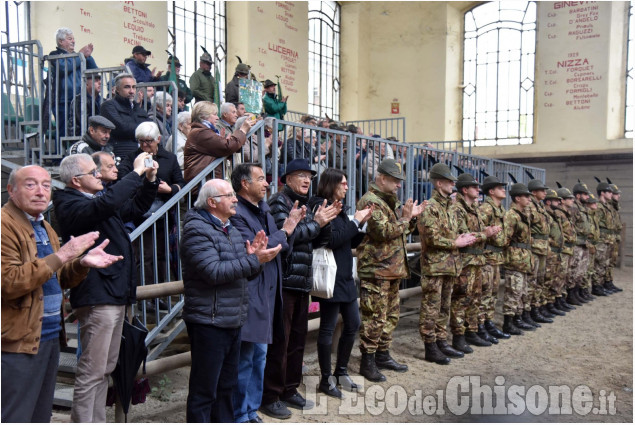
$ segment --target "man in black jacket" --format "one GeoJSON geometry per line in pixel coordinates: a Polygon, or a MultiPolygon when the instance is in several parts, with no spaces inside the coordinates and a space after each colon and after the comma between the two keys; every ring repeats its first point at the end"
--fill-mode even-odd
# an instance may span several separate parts
{"type": "Polygon", "coordinates": [[[60,178],[66,185],[65,189],[54,193],[53,202],[63,241],[68,241],[71,237],[91,231],[99,231],[98,244],[107,238],[111,241],[104,251],[112,255],[123,256],[123,260],[104,269],[91,269],[86,278],[79,286],[71,290],[70,302],[80,325],[80,338],[82,346],[82,354],[78,362],[71,416],[72,422],[106,422],[105,409],[109,375],[116,366],[121,338],[125,306],[136,301],[136,280],[132,246],[123,223],[143,215],[150,206],[157,192],[157,183],[156,179],[157,165],[146,168],[143,162],[148,155],[139,156],[134,165],[134,171],[99,196],[94,196],[104,188],[99,178],[100,174],[92,158],[86,154],[76,154],[64,158],[60,165],[60,178]]]}
{"type": "Polygon", "coordinates": [[[234,422],[232,395],[237,380],[241,333],[241,328],[247,318],[248,300],[247,281],[262,271],[262,265],[274,259],[281,249],[281,244],[267,249],[268,239],[263,230],[258,232],[250,244],[231,224],[229,218],[236,213],[237,197],[228,181],[214,179],[207,182],[200,191],[194,208],[186,214],[181,241],[181,252],[185,298],[183,316],[190,340],[192,361],[186,412],[186,422],[234,422]]]}
{"type": "Polygon", "coordinates": [[[105,117],[115,124],[116,128],[112,130],[110,143],[112,144],[114,153],[117,157],[124,158],[130,153],[136,150],[139,146],[135,138],[135,131],[138,125],[142,122],[151,120],[148,116],[147,111],[135,101],[136,87],[136,82],[133,76],[127,73],[121,73],[115,79],[115,98],[105,101],[101,106],[101,115],[105,117]]]}
{"type": "MultiPolygon", "coordinates": [[[[283,315],[284,335],[273,334],[273,341],[268,350],[265,372],[263,397],[260,410],[269,416],[284,419],[289,417],[287,406],[299,409],[309,409],[314,405],[297,392],[302,376],[302,363],[308,324],[309,293],[313,288],[312,269],[312,249],[325,245],[328,241],[330,234],[330,222],[337,216],[341,209],[341,202],[328,207],[320,205],[315,212],[307,211],[304,219],[300,221],[290,237],[291,253],[283,258],[283,315]]],[[[311,182],[316,173],[310,167],[307,159],[296,159],[288,163],[286,172],[280,179],[286,185],[268,201],[273,216],[279,229],[282,228],[296,202],[301,207],[307,204],[311,182]]]]}

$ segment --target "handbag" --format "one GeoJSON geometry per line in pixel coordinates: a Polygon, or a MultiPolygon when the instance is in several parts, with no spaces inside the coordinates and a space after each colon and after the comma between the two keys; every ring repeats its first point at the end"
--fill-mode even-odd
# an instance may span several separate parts
{"type": "Polygon", "coordinates": [[[313,249],[313,260],[312,264],[313,282],[313,288],[310,295],[326,299],[329,299],[333,297],[337,266],[334,255],[331,249],[323,247],[321,248],[313,249]]]}

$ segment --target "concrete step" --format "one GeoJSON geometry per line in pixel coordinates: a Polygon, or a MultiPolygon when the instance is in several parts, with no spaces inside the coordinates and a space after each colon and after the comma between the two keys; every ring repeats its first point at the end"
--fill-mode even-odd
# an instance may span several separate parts
{"type": "Polygon", "coordinates": [[[74,390],[74,386],[72,385],[57,382],[55,388],[54,398],[53,403],[54,406],[67,407],[72,407],[73,396],[74,390]]]}
{"type": "Polygon", "coordinates": [[[60,352],[60,357],[58,371],[66,373],[75,374],[77,367],[77,357],[75,353],[64,352],[60,352]]]}

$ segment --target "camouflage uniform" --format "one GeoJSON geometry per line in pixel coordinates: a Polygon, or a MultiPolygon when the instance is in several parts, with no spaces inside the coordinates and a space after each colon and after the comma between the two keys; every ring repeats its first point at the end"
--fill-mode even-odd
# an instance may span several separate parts
{"type": "Polygon", "coordinates": [[[416,217],[409,221],[400,218],[395,212],[401,205],[395,195],[382,192],[375,184],[371,184],[370,190],[357,202],[357,209],[361,210],[373,205],[374,210],[367,223],[367,232],[357,249],[357,271],[361,281],[360,302],[362,321],[360,332],[360,350],[364,353],[374,353],[378,351],[386,351],[390,348],[393,332],[397,325],[399,317],[399,282],[410,276],[406,255],[406,236],[413,231],[416,224],[416,217]]]}
{"type": "Polygon", "coordinates": [[[503,265],[505,272],[505,295],[503,312],[507,317],[522,313],[526,299],[528,276],[534,269],[534,260],[531,250],[531,238],[529,210],[523,211],[513,202],[511,207],[505,214],[503,221],[503,239],[506,246],[504,253],[505,261],[503,265]]]}
{"type": "Polygon", "coordinates": [[[549,234],[552,219],[546,211],[544,205],[540,202],[532,195],[531,202],[528,207],[531,219],[532,247],[532,251],[534,258],[534,269],[529,276],[527,296],[527,300],[524,304],[525,310],[529,310],[533,307],[539,307],[546,303],[544,301],[544,296],[547,291],[545,285],[546,261],[549,250],[549,234]]]}
{"type": "Polygon", "coordinates": [[[543,297],[547,303],[554,303],[561,294],[565,276],[564,275],[568,262],[568,258],[562,253],[565,240],[562,219],[557,213],[556,207],[545,205],[545,210],[551,217],[549,244],[550,246],[546,261],[546,268],[545,287],[548,290],[543,293],[543,297]]]}
{"type": "Polygon", "coordinates": [[[472,233],[476,238],[476,243],[470,246],[459,249],[462,265],[462,270],[458,280],[453,289],[451,304],[450,324],[453,335],[465,335],[467,319],[468,331],[478,332],[478,321],[482,284],[482,276],[481,267],[486,264],[484,253],[485,242],[487,238],[484,232],[485,227],[479,213],[477,201],[469,205],[463,194],[457,193],[455,202],[450,208],[450,214],[454,216],[457,226],[457,234],[472,233]]]}
{"type": "Polygon", "coordinates": [[[586,208],[577,198],[575,202],[571,207],[569,211],[572,224],[576,232],[576,240],[572,258],[569,267],[570,272],[568,276],[568,282],[567,287],[570,289],[576,287],[582,288],[585,282],[585,277],[589,264],[589,251],[587,245],[587,240],[591,232],[591,224],[586,208]]]}
{"type": "Polygon", "coordinates": [[[554,208],[555,214],[561,225],[564,239],[561,255],[562,254],[563,265],[562,276],[560,276],[561,281],[559,285],[560,291],[556,294],[556,298],[564,294],[564,290],[567,286],[567,282],[570,271],[570,266],[572,261],[574,249],[576,241],[576,233],[570,218],[569,211],[561,205],[554,208]]]}
{"type": "Polygon", "coordinates": [[[605,202],[599,201],[597,210],[595,214],[599,229],[599,239],[596,248],[596,252],[594,264],[594,272],[592,285],[604,285],[605,279],[610,262],[610,249],[614,243],[615,238],[614,231],[613,214],[609,205],[605,202]]]}
{"type": "MultiPolygon", "coordinates": [[[[501,231],[496,235],[488,239],[485,248],[485,255],[486,263],[482,268],[483,279],[481,304],[480,306],[479,323],[483,324],[485,320],[493,320],[500,279],[500,267],[504,262],[504,233],[501,231]]],[[[497,207],[492,198],[487,196],[479,208],[483,222],[486,227],[491,226],[499,226],[503,227],[503,220],[505,213],[505,209],[503,206],[497,207]]]]}
{"type": "Polygon", "coordinates": [[[595,259],[597,255],[597,248],[600,241],[600,228],[598,223],[597,210],[593,210],[589,208],[587,210],[591,229],[588,237],[587,244],[589,255],[588,266],[587,271],[584,277],[584,283],[582,287],[583,289],[587,289],[590,294],[591,288],[595,281],[597,273],[595,259]]]}
{"type": "Polygon", "coordinates": [[[611,248],[610,257],[610,261],[606,276],[606,281],[613,281],[613,270],[616,266],[619,253],[619,247],[621,240],[621,236],[622,226],[621,219],[619,213],[619,205],[618,201],[613,200],[610,204],[613,217],[613,223],[614,227],[613,230],[615,238],[614,237],[614,242],[611,248]]]}
{"type": "Polygon", "coordinates": [[[443,197],[435,188],[426,208],[419,217],[418,229],[421,239],[421,280],[422,294],[419,327],[420,334],[425,343],[432,343],[438,340],[447,340],[447,329],[450,313],[450,305],[453,288],[462,268],[461,257],[453,242],[458,237],[456,220],[449,210],[451,203],[450,197],[443,197]]]}

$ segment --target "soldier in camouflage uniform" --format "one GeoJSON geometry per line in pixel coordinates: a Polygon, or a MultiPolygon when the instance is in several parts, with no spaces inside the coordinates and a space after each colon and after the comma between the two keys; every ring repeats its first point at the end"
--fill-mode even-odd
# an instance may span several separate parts
{"type": "Polygon", "coordinates": [[[595,272],[593,286],[593,295],[608,295],[618,291],[611,290],[607,276],[610,267],[611,253],[612,248],[615,242],[615,227],[613,209],[610,203],[612,200],[612,190],[610,186],[607,182],[600,182],[596,188],[599,203],[596,216],[600,232],[600,240],[596,247],[597,251],[595,259],[595,272]]]}
{"type": "MultiPolygon", "coordinates": [[[[564,264],[563,262],[562,289],[560,295],[556,294],[556,305],[561,311],[570,311],[576,308],[565,300],[567,286],[567,278],[570,272],[570,266],[572,261],[576,238],[576,233],[570,218],[570,208],[575,201],[575,198],[569,189],[565,188],[559,188],[557,194],[562,200],[559,206],[555,207],[556,216],[560,221],[564,238],[562,252],[564,264]]],[[[575,305],[582,305],[576,301],[575,305]]]]}
{"type": "Polygon", "coordinates": [[[555,315],[545,310],[544,305],[543,293],[548,292],[545,286],[546,258],[549,251],[549,235],[551,222],[551,218],[546,211],[542,202],[546,195],[547,187],[539,180],[533,179],[528,182],[528,189],[532,193],[531,202],[529,206],[531,221],[532,243],[532,252],[534,256],[534,269],[532,273],[529,277],[528,286],[527,300],[524,304],[523,320],[535,327],[540,327],[540,323],[552,323],[552,319],[555,315]]]}
{"type": "Polygon", "coordinates": [[[619,201],[621,194],[621,190],[614,184],[610,184],[612,191],[612,199],[610,203],[611,207],[612,207],[614,227],[615,242],[612,247],[610,257],[610,263],[607,272],[606,280],[609,282],[609,287],[615,291],[622,292],[621,288],[615,286],[613,282],[613,270],[616,266],[619,253],[619,247],[621,239],[622,224],[619,212],[619,201]]]}
{"type": "Polygon", "coordinates": [[[402,279],[409,278],[410,274],[407,261],[406,242],[407,235],[414,230],[417,218],[424,207],[409,199],[404,204],[401,215],[396,214],[400,204],[396,194],[405,178],[400,164],[392,159],[386,159],[378,165],[375,181],[357,204],[357,209],[361,210],[373,206],[373,212],[367,223],[366,235],[357,249],[357,272],[361,281],[360,300],[361,313],[360,348],[362,355],[360,374],[374,382],[385,381],[385,376],[379,372],[378,368],[389,369],[401,372],[407,371],[408,367],[395,361],[389,353],[393,332],[399,320],[399,285],[402,279]]]}
{"type": "Polygon", "coordinates": [[[484,254],[484,248],[487,238],[494,236],[502,229],[498,226],[486,227],[483,223],[478,208],[479,184],[470,173],[459,174],[456,184],[457,190],[456,201],[450,208],[450,215],[454,216],[457,226],[457,234],[471,234],[476,238],[476,242],[470,246],[459,249],[462,265],[462,270],[458,280],[454,286],[451,302],[451,311],[450,324],[453,335],[453,348],[470,354],[473,350],[468,344],[485,347],[499,342],[496,338],[489,335],[479,323],[478,317],[481,298],[482,278],[481,268],[487,263],[484,254]],[[480,338],[479,333],[486,338],[480,338]]]}
{"type": "Polygon", "coordinates": [[[590,301],[594,298],[587,292],[583,288],[586,274],[589,264],[589,251],[587,245],[587,241],[591,232],[591,225],[586,206],[582,203],[589,198],[590,193],[586,184],[580,182],[573,186],[573,193],[576,199],[574,203],[570,208],[570,218],[576,232],[576,245],[575,245],[567,283],[569,294],[573,294],[574,299],[582,304],[590,301]]]}
{"type": "MultiPolygon", "coordinates": [[[[482,268],[483,279],[479,323],[484,325],[486,331],[491,335],[497,338],[507,339],[511,336],[497,328],[493,321],[500,279],[500,267],[504,261],[503,253],[504,249],[503,233],[501,232],[487,240],[485,247],[485,253],[486,263],[482,268]]],[[[502,201],[506,198],[506,184],[501,182],[494,176],[489,176],[484,179],[482,186],[482,192],[486,196],[484,201],[479,207],[484,226],[498,226],[502,228],[505,209],[502,205],[502,201]]]]}
{"type": "Polygon", "coordinates": [[[594,194],[590,194],[588,199],[585,202],[589,219],[591,231],[587,240],[587,245],[589,253],[589,264],[582,288],[587,292],[600,296],[601,295],[597,291],[593,291],[593,283],[596,278],[597,272],[595,266],[595,260],[597,253],[597,246],[600,242],[600,227],[599,227],[597,214],[598,208],[598,199],[594,194]]]}
{"type": "Polygon", "coordinates": [[[422,293],[419,328],[425,347],[425,360],[442,364],[448,364],[451,358],[463,357],[463,352],[452,348],[447,341],[447,326],[449,321],[451,297],[453,288],[462,269],[461,258],[458,249],[469,245],[475,242],[475,238],[470,234],[458,235],[455,217],[449,212],[451,204],[450,197],[456,180],[447,165],[438,163],[431,167],[429,173],[430,181],[434,188],[429,203],[419,218],[418,228],[421,240],[421,281],[422,293]]]}
{"type": "Polygon", "coordinates": [[[562,199],[554,190],[548,188],[544,202],[545,209],[552,219],[550,224],[549,249],[546,261],[545,291],[543,295],[547,303],[545,307],[551,313],[558,316],[564,316],[567,310],[561,309],[556,300],[560,299],[562,290],[564,285],[565,272],[568,265],[568,258],[563,253],[565,238],[562,217],[558,215],[558,208],[562,199]]]}
{"type": "Polygon", "coordinates": [[[523,183],[515,183],[510,190],[512,204],[510,208],[505,214],[503,221],[503,241],[506,246],[504,254],[505,260],[503,267],[505,271],[505,294],[503,311],[504,317],[503,331],[512,335],[522,335],[522,330],[536,330],[533,326],[523,321],[521,314],[524,310],[523,300],[527,299],[526,296],[528,277],[534,269],[534,260],[531,250],[531,224],[528,206],[531,202],[530,197],[531,193],[523,183]]]}

